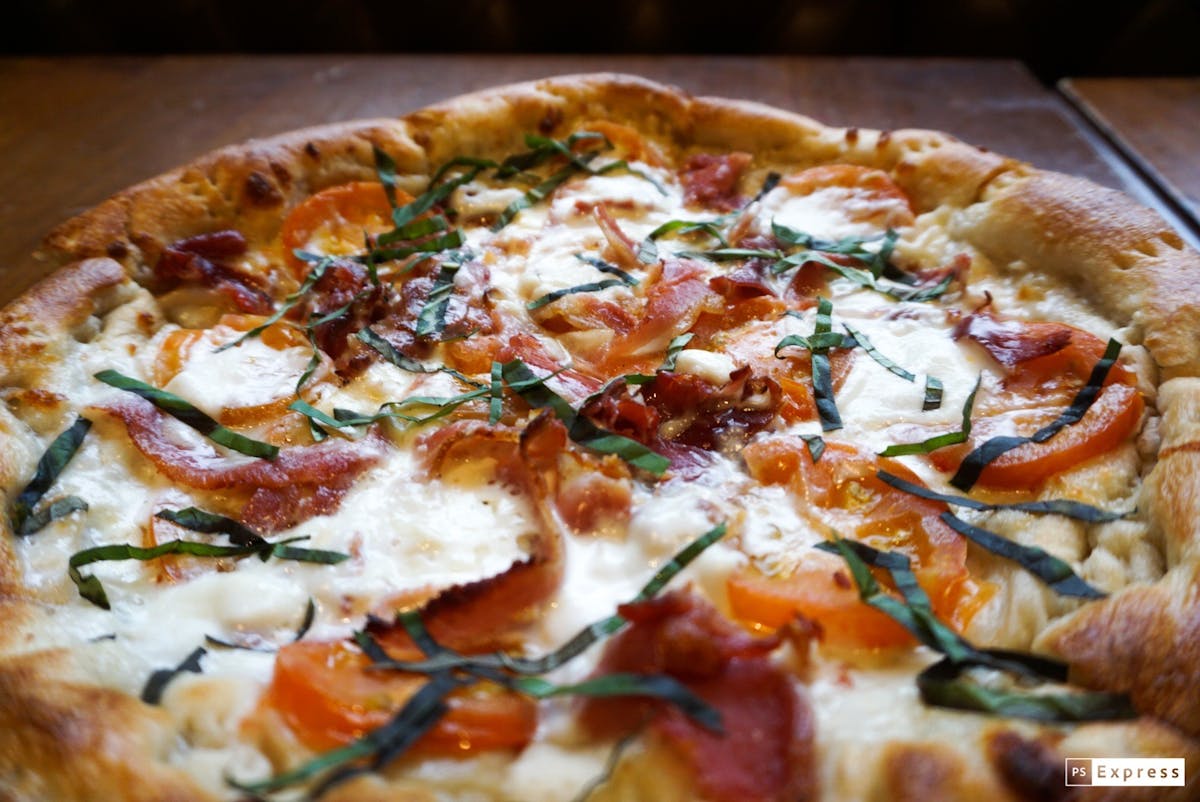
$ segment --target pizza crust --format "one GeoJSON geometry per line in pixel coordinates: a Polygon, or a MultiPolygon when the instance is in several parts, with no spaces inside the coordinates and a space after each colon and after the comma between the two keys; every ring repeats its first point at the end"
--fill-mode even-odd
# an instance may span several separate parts
{"type": "MultiPolygon", "coordinates": [[[[1199,454],[1190,447],[1200,408],[1200,358],[1200,259],[1154,214],[1116,193],[1077,179],[1038,170],[931,131],[884,132],[826,127],[807,118],[747,102],[690,97],[677,90],[625,75],[566,76],[467,95],[395,120],[376,120],[308,129],[227,148],[120,193],[51,232],[40,255],[61,269],[4,310],[0,332],[0,384],[28,394],[41,385],[68,353],[57,345],[86,332],[90,321],[135,294],[125,277],[144,283],[166,245],[187,236],[236,226],[252,250],[278,251],[278,229],[287,210],[317,190],[346,181],[373,179],[372,144],[384,148],[397,162],[400,186],[419,191],[435,165],[460,153],[496,154],[519,148],[524,131],[560,136],[586,120],[609,118],[669,144],[679,152],[742,150],[754,154],[756,171],[777,163],[796,168],[843,161],[886,170],[912,198],[919,213],[948,208],[951,230],[996,265],[1043,270],[1076,287],[1146,346],[1167,383],[1160,388],[1164,456],[1146,481],[1144,508],[1164,535],[1170,572],[1158,585],[1134,587],[1051,625],[1037,645],[1070,658],[1082,683],[1131,692],[1141,708],[1180,729],[1151,721],[1079,727],[1063,739],[1057,728],[1009,736],[968,726],[960,743],[895,742],[886,746],[878,770],[839,790],[861,798],[1021,798],[1036,792],[1040,777],[1021,772],[1047,768],[1079,743],[1121,744],[1131,754],[1199,754],[1190,736],[1200,735],[1200,699],[1192,692],[1200,680],[1200,602],[1195,591],[1199,454]]],[[[205,799],[204,793],[166,762],[171,734],[163,713],[126,695],[89,686],[64,651],[43,649],[0,659],[0,786],[18,798],[205,799]]],[[[651,751],[624,762],[601,799],[643,798],[648,775],[665,762],[651,751]]],[[[428,798],[365,778],[328,798],[403,800],[428,798]]],[[[7,521],[0,525],[0,590],[19,595],[7,521]]],[[[264,262],[239,266],[256,272],[275,294],[295,288],[295,277],[264,262]]],[[[0,449],[0,481],[10,492],[29,468],[29,458],[11,459],[0,449]]],[[[690,795],[675,772],[663,771],[655,798],[690,795]]],[[[5,409],[0,420],[0,440],[7,442],[18,420],[5,409]]],[[[50,410],[41,432],[63,428],[66,416],[50,410]]],[[[11,597],[5,604],[19,610],[29,603],[11,597]]]]}

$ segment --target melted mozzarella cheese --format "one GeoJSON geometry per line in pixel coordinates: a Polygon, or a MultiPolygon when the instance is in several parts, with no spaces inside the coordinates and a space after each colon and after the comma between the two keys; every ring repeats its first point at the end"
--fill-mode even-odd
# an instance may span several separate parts
{"type": "Polygon", "coordinates": [[[309,349],[297,347],[274,349],[257,338],[248,339],[235,347],[221,351],[207,338],[191,350],[181,369],[163,388],[188,400],[210,416],[217,417],[223,410],[264,405],[293,396],[298,378],[305,372],[311,353],[309,349]]]}

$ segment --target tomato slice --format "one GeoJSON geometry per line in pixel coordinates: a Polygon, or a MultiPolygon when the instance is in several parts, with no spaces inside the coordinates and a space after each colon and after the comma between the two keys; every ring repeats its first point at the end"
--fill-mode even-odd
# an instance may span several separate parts
{"type": "MultiPolygon", "coordinates": [[[[830,442],[816,464],[799,438],[780,438],[753,443],[742,451],[751,475],[760,482],[790,487],[799,505],[820,510],[822,518],[837,531],[878,548],[901,551],[909,556],[919,583],[929,596],[938,617],[961,629],[978,608],[980,590],[966,572],[966,542],[938,518],[947,505],[907,494],[876,478],[880,468],[917,484],[920,479],[898,462],[883,460],[844,444],[830,442]]],[[[789,576],[768,577],[751,568],[735,573],[727,584],[732,609],[740,618],[767,627],[779,627],[799,614],[821,623],[826,645],[846,649],[875,649],[913,644],[911,636],[890,618],[862,602],[842,560],[814,550],[789,576]]]]}
{"type": "MultiPolygon", "coordinates": [[[[298,276],[307,273],[308,265],[293,254],[293,250],[311,248],[315,239],[320,241],[320,252],[332,255],[343,255],[362,251],[364,232],[378,234],[392,229],[391,208],[382,184],[376,182],[356,181],[327,188],[311,196],[294,208],[284,220],[281,230],[281,238],[286,258],[298,276]]],[[[411,202],[412,196],[397,189],[397,203],[401,205],[411,202]]]]}
{"type": "MultiPolygon", "coordinates": [[[[1004,325],[1037,340],[1066,336],[1066,345],[1051,353],[1016,361],[1000,384],[1000,392],[980,400],[969,443],[933,451],[928,457],[939,470],[956,471],[965,455],[991,437],[1001,434],[1029,435],[1058,418],[1085,384],[1097,362],[1104,356],[1105,342],[1089,333],[1064,324],[1038,323],[1023,324],[1007,320],[1004,325]]],[[[1001,455],[984,468],[975,485],[984,488],[1013,490],[1034,489],[1051,477],[1114,449],[1136,432],[1145,406],[1132,372],[1118,363],[1108,372],[1104,388],[1080,421],[1065,427],[1044,443],[1027,443],[1001,455]]]]}
{"type": "MultiPolygon", "coordinates": [[[[347,642],[303,641],[283,646],[277,655],[274,673],[264,701],[278,711],[300,739],[313,750],[323,751],[344,745],[385,724],[427,681],[424,676],[367,670],[370,660],[347,642]]],[[[450,695],[446,700],[450,710],[421,740],[416,749],[427,754],[449,756],[491,749],[521,748],[531,741],[538,721],[535,701],[490,685],[478,685],[450,695]]]]}

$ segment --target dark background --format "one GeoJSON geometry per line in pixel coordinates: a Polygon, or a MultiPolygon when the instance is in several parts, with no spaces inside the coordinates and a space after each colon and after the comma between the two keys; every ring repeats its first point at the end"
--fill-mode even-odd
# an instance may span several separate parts
{"type": "Polygon", "coordinates": [[[924,0],[902,3],[877,0],[725,0],[719,4],[685,0],[567,0],[518,2],[514,0],[294,0],[123,0],[6,0],[0,13],[0,51],[11,54],[304,53],[407,53],[442,52],[762,54],[997,57],[1022,59],[1044,82],[1070,75],[1200,75],[1200,0],[1152,0],[1146,3],[1067,0],[924,0]]]}

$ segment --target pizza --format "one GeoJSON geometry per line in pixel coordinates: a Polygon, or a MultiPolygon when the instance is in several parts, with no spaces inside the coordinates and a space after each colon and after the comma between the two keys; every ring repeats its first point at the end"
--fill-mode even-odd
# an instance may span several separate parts
{"type": "Polygon", "coordinates": [[[625,75],[563,77],[468,95],[403,117],[309,129],[222,150],[123,192],[56,229],[43,247],[57,271],[5,308],[0,319],[0,483],[6,495],[0,559],[0,796],[6,799],[630,800],[736,802],[813,800],[1194,798],[1200,757],[1199,475],[1200,260],[1159,217],[1113,191],[972,147],[939,132],[840,129],[750,102],[703,98],[625,75]],[[1068,787],[1063,760],[1076,757],[1183,758],[1162,785],[1140,788],[1068,787]]]}

